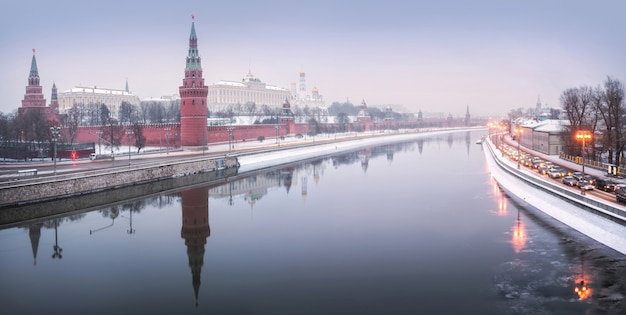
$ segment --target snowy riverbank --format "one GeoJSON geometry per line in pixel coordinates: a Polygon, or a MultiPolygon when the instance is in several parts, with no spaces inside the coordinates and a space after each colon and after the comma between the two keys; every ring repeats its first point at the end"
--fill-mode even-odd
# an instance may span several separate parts
{"type": "Polygon", "coordinates": [[[485,154],[492,176],[507,193],[524,204],[541,211],[559,221],[590,237],[595,240],[626,255],[626,226],[615,222],[607,218],[597,215],[578,206],[570,200],[565,196],[559,196],[546,190],[531,185],[521,178],[512,174],[507,171],[495,160],[500,158],[500,154],[493,154],[491,148],[495,149],[490,141],[485,141],[485,154]]]}

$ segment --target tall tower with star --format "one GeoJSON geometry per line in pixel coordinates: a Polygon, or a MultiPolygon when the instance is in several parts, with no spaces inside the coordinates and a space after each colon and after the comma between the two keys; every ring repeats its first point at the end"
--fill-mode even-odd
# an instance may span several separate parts
{"type": "Polygon", "coordinates": [[[181,142],[182,146],[189,149],[200,148],[206,146],[207,140],[207,102],[208,88],[205,84],[202,74],[201,60],[198,50],[197,39],[194,22],[194,16],[192,16],[191,34],[190,32],[188,55],[186,59],[185,77],[183,80],[183,85],[179,87],[179,93],[181,98],[180,109],[181,142]]]}

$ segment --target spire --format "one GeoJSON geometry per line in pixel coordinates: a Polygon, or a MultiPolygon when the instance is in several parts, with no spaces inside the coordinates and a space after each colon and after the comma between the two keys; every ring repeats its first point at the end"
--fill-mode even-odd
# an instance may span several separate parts
{"type": "Polygon", "coordinates": [[[126,79],[125,91],[128,93],[131,93],[129,91],[128,80],[126,79]]]}
{"type": "Polygon", "coordinates": [[[39,78],[38,70],[37,65],[35,54],[35,50],[33,47],[33,54],[30,71],[29,77],[32,78],[37,77],[35,78],[39,78]]]}
{"type": "Polygon", "coordinates": [[[198,53],[197,44],[197,39],[194,22],[193,21],[194,17],[192,14],[192,24],[191,31],[189,39],[189,47],[188,56],[186,60],[186,70],[197,69],[201,69],[201,61],[198,53]]]}

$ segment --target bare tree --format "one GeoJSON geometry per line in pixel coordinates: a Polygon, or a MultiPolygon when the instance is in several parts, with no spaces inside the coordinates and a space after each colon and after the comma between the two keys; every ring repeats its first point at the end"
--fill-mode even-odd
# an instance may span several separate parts
{"type": "Polygon", "coordinates": [[[604,140],[608,150],[608,163],[619,165],[619,158],[622,154],[624,147],[624,141],[622,137],[624,133],[623,129],[625,112],[623,107],[624,95],[624,84],[618,80],[608,77],[604,84],[604,89],[599,89],[600,94],[601,92],[599,111],[606,127],[604,140]]]}
{"type": "Polygon", "coordinates": [[[78,128],[81,118],[81,112],[77,104],[73,104],[72,108],[67,111],[67,117],[65,123],[69,133],[69,141],[72,145],[75,139],[78,128]]]}

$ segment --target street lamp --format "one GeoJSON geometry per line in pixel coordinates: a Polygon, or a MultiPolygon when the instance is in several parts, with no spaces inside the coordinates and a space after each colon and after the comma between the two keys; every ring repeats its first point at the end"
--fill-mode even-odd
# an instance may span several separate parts
{"type": "Polygon", "coordinates": [[[98,154],[99,154],[103,153],[101,151],[101,139],[103,132],[101,130],[97,130],[96,133],[98,137],[98,143],[99,147],[98,154]]]}
{"type": "Polygon", "coordinates": [[[168,127],[165,128],[166,134],[165,133],[166,137],[166,153],[168,156],[169,152],[169,137],[170,133],[169,132],[170,128],[168,127]]]}
{"type": "Polygon", "coordinates": [[[582,162],[582,170],[583,176],[584,178],[584,174],[585,170],[584,171],[585,163],[584,158],[585,158],[584,154],[585,150],[585,140],[591,139],[592,137],[591,133],[588,131],[578,131],[576,135],[576,138],[580,140],[582,140],[582,146],[581,150],[582,162]]]}
{"type": "Polygon", "coordinates": [[[54,169],[54,175],[57,175],[56,170],[57,150],[57,142],[60,132],[60,127],[56,126],[52,126],[54,127],[50,127],[50,132],[51,130],[53,144],[54,148],[53,149],[54,169]]]}
{"type": "Polygon", "coordinates": [[[517,155],[518,159],[517,168],[520,169],[520,159],[521,161],[520,154],[520,150],[521,134],[523,133],[523,129],[519,127],[518,126],[515,130],[517,134],[517,155]]]}
{"type": "Polygon", "coordinates": [[[281,125],[275,125],[276,133],[276,142],[278,145],[279,147],[280,145],[279,136],[280,126],[281,125]]]}
{"type": "Polygon", "coordinates": [[[132,134],[133,136],[133,131],[129,129],[129,130],[126,131],[128,138],[128,162],[129,168],[131,165],[131,143],[130,138],[132,134]]]}
{"type": "Polygon", "coordinates": [[[229,152],[233,147],[234,149],[234,139],[233,132],[235,128],[233,127],[228,127],[226,128],[229,134],[229,142],[228,140],[229,146],[229,152]]]}

